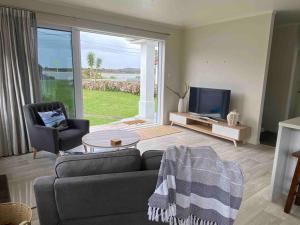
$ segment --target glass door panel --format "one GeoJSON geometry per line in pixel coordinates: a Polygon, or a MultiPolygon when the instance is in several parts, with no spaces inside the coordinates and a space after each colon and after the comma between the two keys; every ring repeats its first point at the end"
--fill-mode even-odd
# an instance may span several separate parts
{"type": "Polygon", "coordinates": [[[75,116],[75,105],[74,82],[74,70],[73,66],[72,43],[72,33],[69,31],[53,30],[55,29],[38,28],[37,36],[38,38],[38,58],[40,81],[42,101],[45,102],[55,101],[59,101],[63,102],[65,106],[68,113],[69,117],[74,118],[75,116]]]}

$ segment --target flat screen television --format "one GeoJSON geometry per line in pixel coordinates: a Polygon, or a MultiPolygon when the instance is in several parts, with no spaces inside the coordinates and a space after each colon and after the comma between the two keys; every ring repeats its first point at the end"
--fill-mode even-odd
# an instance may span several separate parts
{"type": "Polygon", "coordinates": [[[215,89],[205,88],[191,87],[190,89],[189,106],[189,112],[193,113],[198,114],[202,116],[218,119],[225,119],[229,111],[230,98],[231,90],[215,89]]]}

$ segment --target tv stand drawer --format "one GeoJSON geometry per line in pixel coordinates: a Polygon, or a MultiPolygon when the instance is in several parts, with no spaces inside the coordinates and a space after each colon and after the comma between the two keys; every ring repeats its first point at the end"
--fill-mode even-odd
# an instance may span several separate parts
{"type": "Polygon", "coordinates": [[[214,124],[212,126],[212,133],[215,134],[230,138],[237,140],[239,140],[240,135],[240,131],[237,129],[232,128],[220,125],[214,124]]]}
{"type": "Polygon", "coordinates": [[[170,113],[170,118],[169,118],[171,122],[177,123],[185,125],[187,124],[187,117],[177,114],[173,113],[170,113]]]}

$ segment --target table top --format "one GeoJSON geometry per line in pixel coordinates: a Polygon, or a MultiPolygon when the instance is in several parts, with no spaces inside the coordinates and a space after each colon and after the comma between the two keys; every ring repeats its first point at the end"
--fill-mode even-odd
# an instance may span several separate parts
{"type": "Polygon", "coordinates": [[[123,130],[104,130],[102,131],[98,131],[89,133],[82,137],[82,143],[87,146],[93,147],[106,148],[111,148],[122,147],[131,146],[136,144],[140,141],[140,137],[139,136],[136,132],[123,130]],[[119,139],[123,142],[121,144],[117,146],[112,146],[111,144],[111,140],[113,139],[119,139]]]}
{"type": "Polygon", "coordinates": [[[279,122],[279,126],[281,126],[289,128],[296,129],[300,130],[300,117],[295,117],[297,118],[293,118],[283,121],[279,122]]]}

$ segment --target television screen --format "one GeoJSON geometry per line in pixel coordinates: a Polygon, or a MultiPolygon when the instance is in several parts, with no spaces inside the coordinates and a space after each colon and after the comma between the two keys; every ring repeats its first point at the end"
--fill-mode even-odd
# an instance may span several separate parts
{"type": "Polygon", "coordinates": [[[189,112],[195,113],[201,115],[199,116],[204,116],[208,117],[215,118],[225,119],[229,111],[230,97],[231,90],[216,89],[204,88],[191,87],[190,89],[189,108],[189,112]]]}

